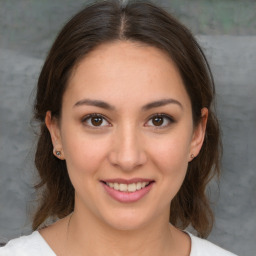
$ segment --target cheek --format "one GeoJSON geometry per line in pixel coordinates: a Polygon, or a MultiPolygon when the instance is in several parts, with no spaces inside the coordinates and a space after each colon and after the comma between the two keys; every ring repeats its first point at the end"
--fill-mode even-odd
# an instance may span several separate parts
{"type": "Polygon", "coordinates": [[[150,154],[154,164],[158,171],[158,176],[162,185],[162,197],[166,198],[168,202],[172,200],[175,195],[179,190],[184,180],[187,171],[188,165],[187,157],[189,153],[190,138],[189,134],[185,133],[181,134],[179,133],[174,136],[170,136],[160,140],[158,142],[155,146],[150,146],[151,150],[150,154]]]}
{"type": "Polygon", "coordinates": [[[108,146],[108,142],[106,140],[97,138],[92,138],[83,134],[74,133],[73,132],[74,136],[64,136],[63,141],[63,148],[66,160],[67,166],[69,172],[74,172],[80,175],[90,175],[94,173],[99,167],[106,155],[108,146]]]}
{"type": "Polygon", "coordinates": [[[153,144],[147,148],[151,149],[150,153],[151,157],[155,163],[161,167],[160,169],[165,172],[176,171],[178,172],[185,168],[186,169],[188,163],[187,162],[190,146],[190,141],[189,136],[186,135],[180,136],[180,134],[176,136],[175,134],[172,136],[166,136],[166,137],[152,143],[153,144]]]}
{"type": "Polygon", "coordinates": [[[99,187],[95,186],[95,181],[99,179],[99,171],[105,163],[104,161],[107,150],[107,143],[102,140],[101,141],[97,140],[90,139],[90,138],[77,135],[77,136],[68,137],[63,140],[63,149],[64,149],[67,167],[70,179],[76,191],[76,195],[80,198],[86,199],[89,203],[94,196],[94,193],[100,193],[101,191],[96,192],[99,187]]]}

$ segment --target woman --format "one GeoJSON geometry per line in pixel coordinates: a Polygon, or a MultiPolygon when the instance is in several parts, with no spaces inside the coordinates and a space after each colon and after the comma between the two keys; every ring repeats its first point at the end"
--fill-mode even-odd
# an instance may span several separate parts
{"type": "Polygon", "coordinates": [[[41,190],[41,201],[34,218],[33,229],[37,230],[29,236],[13,240],[0,250],[0,255],[158,255],[166,256],[229,255],[233,254],[183,230],[189,226],[193,227],[199,237],[205,238],[211,230],[213,222],[213,215],[205,194],[206,186],[213,176],[219,175],[220,141],[218,124],[213,111],[214,86],[212,76],[206,60],[199,46],[189,31],[166,12],[150,3],[133,3],[121,4],[117,1],[104,1],[87,7],[70,20],[58,36],[46,60],[39,78],[34,111],[41,128],[35,159],[41,182],[35,187],[41,190]],[[47,220],[60,219],[51,225],[42,228],[47,220]]]}

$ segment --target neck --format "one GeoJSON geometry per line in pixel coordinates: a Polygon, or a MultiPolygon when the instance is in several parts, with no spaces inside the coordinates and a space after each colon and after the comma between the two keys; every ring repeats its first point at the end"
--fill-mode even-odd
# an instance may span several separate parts
{"type": "MultiPolygon", "coordinates": [[[[99,220],[92,214],[84,214],[79,209],[75,209],[68,227],[68,239],[67,243],[68,251],[77,256],[83,255],[92,255],[97,256],[106,255],[121,256],[138,255],[142,256],[147,255],[147,256],[154,255],[177,255],[177,251],[179,251],[178,244],[177,235],[181,232],[169,225],[169,217],[168,212],[154,221],[151,221],[148,225],[131,230],[122,230],[116,229],[99,220]]],[[[188,254],[178,254],[181,255],[190,255],[188,254]]]]}

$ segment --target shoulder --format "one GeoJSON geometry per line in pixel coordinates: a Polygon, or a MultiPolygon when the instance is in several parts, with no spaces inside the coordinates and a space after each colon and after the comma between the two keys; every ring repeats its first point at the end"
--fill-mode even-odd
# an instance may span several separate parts
{"type": "Polygon", "coordinates": [[[238,256],[234,254],[225,250],[222,248],[204,239],[199,238],[189,233],[191,240],[191,252],[190,256],[217,256],[215,255],[222,256],[238,256]]]}
{"type": "Polygon", "coordinates": [[[31,234],[32,235],[24,236],[11,240],[3,247],[0,247],[0,256],[35,256],[33,255],[42,256],[56,256],[49,246],[39,233],[40,232],[36,231],[31,234]]]}

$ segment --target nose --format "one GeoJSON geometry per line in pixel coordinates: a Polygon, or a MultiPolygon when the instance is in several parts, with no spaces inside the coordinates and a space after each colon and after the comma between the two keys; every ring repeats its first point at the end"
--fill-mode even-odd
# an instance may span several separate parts
{"type": "Polygon", "coordinates": [[[118,167],[124,171],[131,171],[145,164],[147,160],[147,156],[143,146],[143,143],[138,133],[134,127],[126,127],[115,132],[115,136],[113,133],[113,140],[112,147],[109,154],[109,160],[112,165],[118,167]]]}

